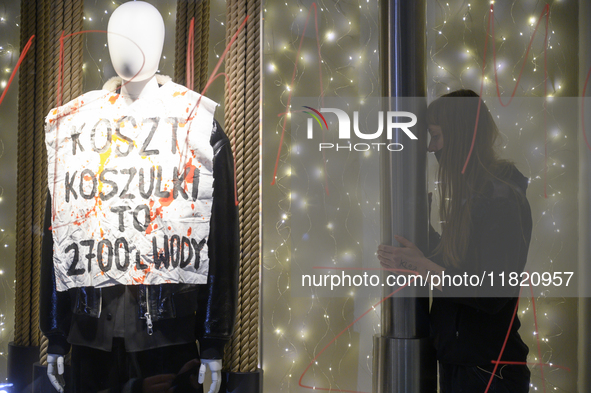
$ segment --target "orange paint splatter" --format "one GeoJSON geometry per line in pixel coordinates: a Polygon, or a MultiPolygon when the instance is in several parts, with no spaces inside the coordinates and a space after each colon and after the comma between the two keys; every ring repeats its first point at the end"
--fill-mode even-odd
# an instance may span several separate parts
{"type": "Polygon", "coordinates": [[[169,192],[169,197],[165,198],[159,198],[159,199],[161,206],[169,206],[172,202],[174,200],[172,192],[169,192]]]}
{"type": "Polygon", "coordinates": [[[146,230],[146,234],[148,235],[151,234],[152,230],[153,230],[152,225],[153,224],[149,224],[146,230]]]}
{"type": "Polygon", "coordinates": [[[191,183],[193,182],[194,174],[196,168],[194,165],[190,165],[185,166],[185,168],[189,167],[190,168],[189,171],[186,172],[187,174],[184,179],[186,183],[191,183]]]}
{"type": "Polygon", "coordinates": [[[119,94],[117,94],[109,98],[109,101],[111,104],[115,104],[116,100],[119,98],[119,94]]]}
{"type": "Polygon", "coordinates": [[[191,205],[192,210],[193,209],[195,208],[194,203],[191,204],[191,205]]]}
{"type": "Polygon", "coordinates": [[[190,236],[192,232],[192,228],[189,227],[187,233],[188,238],[190,236]]]}
{"type": "Polygon", "coordinates": [[[171,230],[171,228],[172,227],[168,226],[168,230],[171,230]]]}

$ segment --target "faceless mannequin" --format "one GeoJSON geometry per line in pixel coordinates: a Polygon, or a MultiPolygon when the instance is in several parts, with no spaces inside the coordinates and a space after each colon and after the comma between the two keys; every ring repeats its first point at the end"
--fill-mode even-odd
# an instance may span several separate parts
{"type": "MultiPolygon", "coordinates": [[[[121,96],[128,97],[133,100],[148,98],[157,94],[159,88],[155,75],[158,69],[164,41],[165,29],[162,17],[158,10],[150,4],[140,1],[130,1],[119,6],[113,13],[108,23],[108,46],[112,64],[116,72],[124,81],[121,87],[121,96]]],[[[47,373],[49,379],[58,392],[64,392],[64,357],[56,354],[48,354],[48,364],[47,373]]],[[[198,381],[202,384],[207,367],[211,371],[212,385],[207,393],[217,393],[220,387],[222,363],[221,359],[201,359],[201,366],[199,372],[198,381]]]]}
{"type": "Polygon", "coordinates": [[[128,96],[133,99],[146,97],[155,92],[158,88],[155,76],[162,52],[165,32],[164,23],[161,15],[155,7],[145,2],[139,1],[123,3],[113,13],[108,23],[108,46],[112,64],[116,72],[125,82],[121,89],[122,96],[128,96]]]}

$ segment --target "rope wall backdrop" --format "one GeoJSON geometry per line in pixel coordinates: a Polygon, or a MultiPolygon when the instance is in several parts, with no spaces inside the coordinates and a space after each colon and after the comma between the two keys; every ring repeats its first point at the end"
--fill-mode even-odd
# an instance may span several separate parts
{"type": "MultiPolygon", "coordinates": [[[[20,41],[22,49],[31,36],[35,35],[33,46],[20,68],[18,130],[17,230],[16,255],[15,334],[14,344],[20,346],[40,346],[41,336],[38,317],[39,275],[41,256],[41,238],[47,189],[46,156],[44,141],[44,119],[50,109],[55,106],[56,94],[59,66],[60,36],[63,30],[67,34],[82,30],[83,12],[83,0],[40,0],[35,2],[25,0],[21,1],[21,35],[20,41]]],[[[81,94],[82,58],[82,41],[80,37],[73,37],[65,40],[64,66],[63,103],[81,94]]]]}
{"type": "Polygon", "coordinates": [[[187,51],[188,33],[191,19],[195,17],[194,26],[194,43],[193,47],[194,59],[194,68],[193,72],[194,78],[194,83],[193,90],[199,92],[203,90],[208,78],[208,63],[210,20],[210,0],[177,0],[176,25],[175,52],[174,77],[175,82],[182,85],[186,85],[187,57],[187,51]]]}
{"type": "Polygon", "coordinates": [[[227,0],[226,35],[226,43],[228,43],[248,14],[248,22],[231,48],[226,59],[225,68],[228,80],[225,97],[225,130],[233,144],[236,163],[237,193],[239,203],[241,242],[241,260],[239,301],[234,336],[227,347],[223,363],[233,372],[256,372],[258,365],[259,292],[260,238],[259,182],[260,112],[260,0],[227,0]]]}

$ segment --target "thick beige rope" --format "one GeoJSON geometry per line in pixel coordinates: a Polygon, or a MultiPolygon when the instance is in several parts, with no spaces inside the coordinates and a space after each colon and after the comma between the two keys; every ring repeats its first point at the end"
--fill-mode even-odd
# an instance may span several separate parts
{"type": "MultiPolygon", "coordinates": [[[[16,234],[17,238],[16,257],[15,314],[15,345],[24,346],[30,346],[30,292],[31,287],[30,272],[31,248],[30,241],[32,193],[30,177],[33,171],[33,158],[27,145],[33,137],[35,119],[33,112],[35,101],[35,69],[37,49],[39,45],[36,41],[21,66],[19,74],[19,104],[17,150],[17,217],[16,234]]],[[[21,15],[26,16],[21,22],[20,46],[22,49],[30,37],[37,32],[37,9],[35,3],[23,0],[21,6],[21,15]]]]}
{"type": "Polygon", "coordinates": [[[188,1],[184,0],[177,0],[176,17],[175,48],[174,80],[177,84],[185,85],[186,81],[186,54],[188,34],[188,21],[186,17],[187,11],[188,1]]]}
{"type": "Polygon", "coordinates": [[[227,0],[227,26],[226,41],[228,43],[248,14],[249,20],[231,49],[225,65],[229,80],[229,88],[226,92],[225,106],[226,110],[226,120],[225,129],[234,143],[234,151],[236,162],[236,171],[240,218],[241,254],[239,305],[234,335],[225,353],[225,364],[229,365],[230,372],[255,372],[258,366],[259,294],[259,250],[260,244],[259,201],[259,163],[260,49],[260,0],[239,1],[235,0],[227,0]]]}
{"type": "MultiPolygon", "coordinates": [[[[57,75],[59,67],[59,38],[63,29],[68,34],[82,29],[82,0],[68,0],[60,1],[42,0],[35,2],[23,0],[21,6],[21,49],[32,34],[36,35],[34,45],[24,61],[19,72],[19,119],[18,128],[17,221],[15,319],[15,344],[23,346],[37,346],[41,344],[41,334],[39,328],[39,301],[41,250],[45,202],[47,191],[47,166],[44,136],[44,119],[50,109],[55,106],[57,75]]],[[[79,37],[66,40],[63,103],[81,94],[82,60],[82,39],[79,37]]]]}
{"type": "Polygon", "coordinates": [[[199,80],[200,82],[198,91],[200,92],[204,89],[209,77],[208,66],[209,53],[210,23],[210,0],[202,1],[202,13],[203,27],[200,29],[201,33],[201,47],[200,52],[203,56],[203,60],[199,65],[196,61],[196,69],[198,66],[201,70],[195,72],[195,76],[199,72],[199,80]]]}
{"type": "MultiPolygon", "coordinates": [[[[225,71],[228,77],[228,81],[226,85],[225,100],[225,124],[224,128],[233,144],[236,167],[236,177],[239,201],[240,199],[240,174],[239,170],[240,162],[240,158],[239,147],[240,149],[239,135],[235,129],[239,127],[237,123],[236,104],[237,96],[236,92],[237,86],[237,82],[235,77],[238,60],[241,36],[239,37],[230,48],[225,63],[225,71]]],[[[242,291],[239,291],[234,334],[229,344],[226,348],[223,365],[231,371],[239,371],[240,333],[242,322],[242,291]]],[[[226,44],[229,44],[231,38],[234,34],[238,27],[239,11],[239,4],[236,0],[227,1],[226,32],[226,44]]],[[[240,269],[240,277],[242,277],[242,266],[240,269]]]]}
{"type": "Polygon", "coordinates": [[[193,77],[194,83],[193,90],[201,92],[205,86],[208,78],[208,68],[209,24],[210,0],[177,0],[175,50],[174,79],[176,83],[186,85],[186,75],[187,47],[190,22],[192,18],[195,18],[194,25],[194,42],[193,40],[194,62],[193,77]]]}

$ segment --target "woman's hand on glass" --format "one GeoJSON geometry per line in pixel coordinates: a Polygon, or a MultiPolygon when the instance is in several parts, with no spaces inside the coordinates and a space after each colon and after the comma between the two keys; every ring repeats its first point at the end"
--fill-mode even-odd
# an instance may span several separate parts
{"type": "Polygon", "coordinates": [[[441,274],[444,269],[425,257],[422,251],[413,243],[401,236],[394,235],[395,239],[404,247],[400,247],[385,245],[379,245],[377,253],[381,266],[387,269],[397,269],[392,272],[399,274],[413,275],[420,274],[425,280],[430,276],[441,274]]]}

